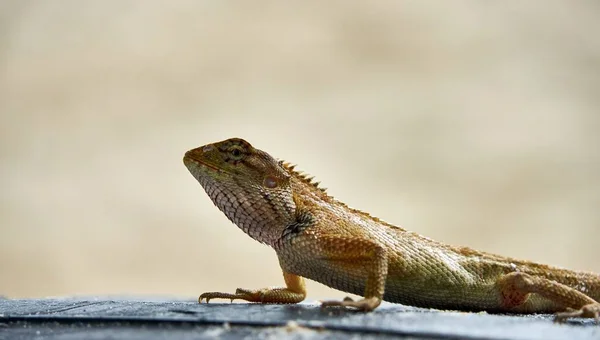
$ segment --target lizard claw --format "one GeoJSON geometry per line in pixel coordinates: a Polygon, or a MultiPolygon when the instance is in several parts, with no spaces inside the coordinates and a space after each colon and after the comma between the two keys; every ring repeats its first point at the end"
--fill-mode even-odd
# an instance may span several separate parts
{"type": "Polygon", "coordinates": [[[238,288],[235,293],[210,292],[206,292],[201,294],[198,299],[199,303],[203,303],[202,302],[205,298],[208,304],[210,300],[216,298],[224,299],[228,299],[232,302],[237,299],[245,300],[251,302],[259,302],[263,303],[265,295],[269,289],[253,290],[238,288]]]}
{"type": "Polygon", "coordinates": [[[205,299],[208,304],[211,299],[215,298],[230,299],[233,303],[233,300],[238,299],[243,299],[245,295],[241,294],[219,293],[221,292],[207,292],[203,293],[199,296],[198,301],[200,304],[205,299]]]}
{"type": "Polygon", "coordinates": [[[565,312],[557,313],[555,317],[555,322],[565,322],[567,319],[577,317],[589,318],[593,318],[596,324],[600,324],[600,303],[593,303],[584,306],[578,310],[569,309],[565,312]]]}
{"type": "Polygon", "coordinates": [[[331,307],[335,306],[356,308],[361,311],[365,311],[366,312],[371,311],[377,307],[381,303],[381,299],[375,297],[367,298],[355,301],[351,297],[347,297],[340,301],[336,300],[322,301],[321,306],[324,307],[331,307]]]}
{"type": "Polygon", "coordinates": [[[198,303],[202,303],[203,300],[206,299],[206,303],[209,303],[210,299],[210,297],[208,297],[207,298],[206,293],[204,293],[200,295],[198,299],[198,303]]]}

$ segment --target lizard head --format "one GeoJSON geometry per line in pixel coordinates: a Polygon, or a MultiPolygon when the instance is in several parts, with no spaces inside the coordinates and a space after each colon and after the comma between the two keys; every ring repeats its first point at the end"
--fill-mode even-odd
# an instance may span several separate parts
{"type": "Polygon", "coordinates": [[[234,138],[199,147],[186,152],[183,161],[190,172],[202,186],[213,202],[229,219],[253,238],[264,243],[270,243],[280,237],[282,229],[294,219],[295,208],[290,181],[290,174],[281,163],[265,152],[255,148],[243,139],[234,138]]]}

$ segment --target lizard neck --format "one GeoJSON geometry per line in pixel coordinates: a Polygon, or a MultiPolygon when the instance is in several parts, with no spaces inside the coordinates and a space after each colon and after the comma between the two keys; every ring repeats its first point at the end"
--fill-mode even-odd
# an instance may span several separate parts
{"type": "Polygon", "coordinates": [[[198,177],[199,181],[213,202],[227,217],[231,221],[252,238],[259,242],[272,246],[279,240],[286,227],[295,220],[296,206],[291,193],[291,188],[267,189],[260,186],[245,187],[240,185],[241,181],[216,181],[209,177],[198,177]]]}
{"type": "Polygon", "coordinates": [[[267,245],[274,246],[290,223],[295,220],[294,216],[296,209],[295,203],[291,201],[283,203],[276,201],[278,194],[271,191],[261,191],[260,198],[251,203],[237,200],[233,205],[237,212],[232,215],[226,214],[230,220],[252,238],[267,245]]]}

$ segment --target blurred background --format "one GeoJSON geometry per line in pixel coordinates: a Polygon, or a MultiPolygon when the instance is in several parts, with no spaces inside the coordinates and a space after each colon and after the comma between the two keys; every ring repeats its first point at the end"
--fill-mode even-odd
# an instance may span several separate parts
{"type": "MultiPolygon", "coordinates": [[[[232,291],[237,287],[254,288],[284,284],[273,250],[252,240],[224,217],[181,163],[186,150],[235,135],[317,177],[334,197],[383,219],[441,241],[575,269],[599,272],[600,207],[600,74],[600,3],[593,1],[451,1],[335,1],[269,2],[108,0],[104,1],[0,1],[0,296],[23,297],[118,294],[194,297],[205,290],[232,291]]],[[[311,281],[308,300],[346,296],[311,281]]]]}

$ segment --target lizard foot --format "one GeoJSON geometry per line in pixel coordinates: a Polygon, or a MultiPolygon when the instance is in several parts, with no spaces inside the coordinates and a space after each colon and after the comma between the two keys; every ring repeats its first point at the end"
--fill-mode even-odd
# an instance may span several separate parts
{"type": "Polygon", "coordinates": [[[262,302],[265,290],[250,290],[246,289],[238,288],[234,294],[229,293],[215,292],[209,292],[203,293],[199,296],[198,301],[200,304],[205,299],[207,304],[212,299],[218,298],[223,299],[228,299],[232,301],[238,299],[244,300],[252,302],[262,302]]]}
{"type": "Polygon", "coordinates": [[[593,318],[597,324],[600,324],[600,303],[593,303],[584,306],[578,310],[571,309],[566,312],[557,313],[555,317],[555,322],[563,322],[570,318],[578,317],[589,318],[593,318]]]}
{"type": "Polygon", "coordinates": [[[375,297],[367,298],[355,301],[349,297],[345,297],[342,301],[334,300],[326,301],[322,301],[321,307],[330,307],[334,306],[349,307],[355,308],[361,311],[371,311],[381,304],[381,299],[375,297]]]}

